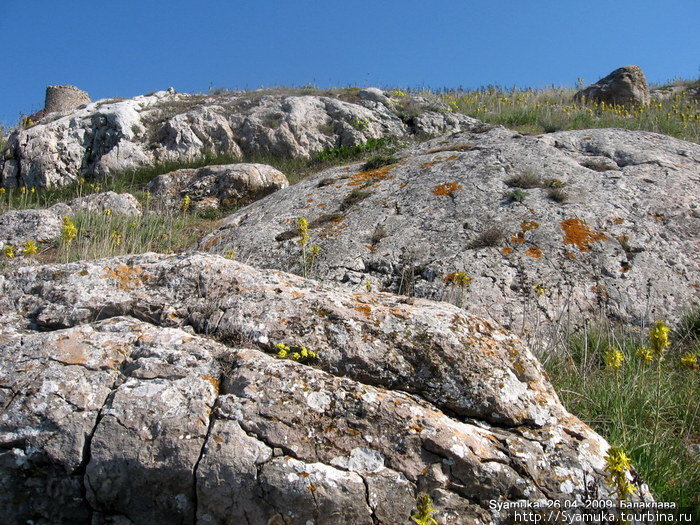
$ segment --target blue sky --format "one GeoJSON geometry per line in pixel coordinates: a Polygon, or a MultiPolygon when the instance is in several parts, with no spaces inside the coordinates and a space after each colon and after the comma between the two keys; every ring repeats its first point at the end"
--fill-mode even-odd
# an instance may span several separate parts
{"type": "Polygon", "coordinates": [[[558,0],[343,1],[225,0],[114,0],[107,2],[100,0],[1,0],[0,45],[3,67],[0,76],[0,124],[15,124],[20,113],[30,113],[42,107],[47,84],[75,84],[94,98],[129,97],[173,86],[180,92],[202,92],[210,86],[238,89],[314,83],[319,86],[465,87],[474,88],[491,84],[509,87],[573,86],[579,76],[591,83],[621,65],[640,64],[650,82],[663,82],[675,77],[698,79],[700,69],[700,0],[589,0],[585,2],[558,0]]]}

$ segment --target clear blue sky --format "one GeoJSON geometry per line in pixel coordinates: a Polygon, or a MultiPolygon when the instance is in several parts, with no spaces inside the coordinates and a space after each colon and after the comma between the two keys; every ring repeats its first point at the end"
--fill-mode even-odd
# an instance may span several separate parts
{"type": "Polygon", "coordinates": [[[0,76],[0,123],[14,124],[20,114],[41,109],[47,84],[75,84],[96,99],[116,96],[129,97],[173,86],[180,92],[201,92],[210,86],[237,89],[314,83],[321,87],[360,85],[407,87],[478,87],[492,84],[510,87],[573,86],[579,76],[591,83],[621,65],[639,64],[650,82],[662,82],[675,77],[697,79],[700,72],[700,0],[506,0],[402,0],[326,0],[158,0],[62,0],[1,0],[0,29],[1,69],[0,76]]]}

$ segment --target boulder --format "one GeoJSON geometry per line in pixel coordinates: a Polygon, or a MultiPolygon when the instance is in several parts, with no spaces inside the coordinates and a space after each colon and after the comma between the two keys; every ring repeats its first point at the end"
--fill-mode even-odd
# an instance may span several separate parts
{"type": "MultiPolygon", "coordinates": [[[[63,115],[55,114],[26,129],[15,130],[10,136],[0,158],[0,187],[33,186],[55,186],[77,181],[81,177],[104,176],[164,162],[184,162],[206,155],[237,157],[244,155],[270,155],[282,157],[308,157],[327,148],[361,145],[370,139],[411,137],[416,131],[410,121],[404,122],[398,110],[383,94],[367,89],[361,97],[341,90],[309,95],[306,91],[275,90],[198,95],[180,94],[171,89],[129,99],[100,100],[63,115]]],[[[479,122],[461,114],[444,122],[432,118],[431,132],[439,133],[469,128],[479,122]]],[[[427,110],[428,106],[423,97],[417,97],[413,105],[416,115],[427,110]]],[[[448,112],[444,104],[431,102],[429,108],[448,112]]]]}
{"type": "Polygon", "coordinates": [[[134,196],[128,193],[118,194],[112,191],[97,193],[73,199],[68,204],[73,213],[82,212],[104,212],[109,210],[109,213],[134,217],[142,215],[142,209],[140,204],[134,196]]]}
{"type": "Polygon", "coordinates": [[[147,185],[147,189],[155,199],[155,202],[168,208],[179,208],[184,197],[189,196],[193,208],[201,207],[228,208],[248,204],[282,188],[289,186],[289,182],[284,174],[270,166],[262,164],[242,164],[213,165],[195,169],[183,169],[157,176],[147,185]]]}
{"type": "Polygon", "coordinates": [[[581,102],[591,102],[604,103],[608,105],[625,105],[629,106],[640,105],[647,105],[650,101],[650,92],[644,74],[639,66],[631,65],[616,69],[607,76],[575,93],[574,100],[581,102]]]}
{"type": "Polygon", "coordinates": [[[28,241],[41,242],[50,242],[60,237],[63,224],[63,217],[82,212],[96,212],[103,213],[108,209],[116,215],[139,216],[142,212],[141,207],[137,199],[130,194],[118,194],[109,190],[109,192],[97,193],[76,198],[67,203],[60,203],[46,209],[33,209],[13,210],[0,215],[0,246],[10,245],[20,246],[28,241]]]}
{"type": "Polygon", "coordinates": [[[339,282],[355,290],[374,289],[449,301],[518,331],[546,337],[548,329],[571,329],[601,317],[640,325],[662,318],[674,321],[685,308],[699,303],[700,209],[693,191],[700,168],[700,145],[648,132],[620,130],[569,131],[529,137],[497,126],[445,136],[399,152],[397,163],[369,170],[357,163],[331,168],[238,211],[199,243],[199,248],[222,254],[232,249],[240,259],[258,267],[275,268],[339,282]],[[318,244],[320,253],[303,265],[296,218],[306,217],[311,231],[307,249],[318,244]],[[469,280],[455,281],[456,272],[465,272],[469,280]]]}
{"type": "MultiPolygon", "coordinates": [[[[608,443],[563,408],[535,358],[516,336],[451,305],[390,295],[352,292],[276,271],[262,271],[212,254],[168,255],[150,254],[60,265],[21,268],[0,278],[0,398],[5,408],[0,414],[0,503],[8,523],[250,523],[328,523],[405,524],[415,512],[417,492],[430,493],[439,523],[488,524],[505,520],[513,513],[491,504],[553,499],[573,501],[614,497],[603,468],[608,443]],[[275,343],[309,346],[318,356],[307,364],[273,357],[275,343]]],[[[634,498],[652,500],[645,485],[634,498]]]]}

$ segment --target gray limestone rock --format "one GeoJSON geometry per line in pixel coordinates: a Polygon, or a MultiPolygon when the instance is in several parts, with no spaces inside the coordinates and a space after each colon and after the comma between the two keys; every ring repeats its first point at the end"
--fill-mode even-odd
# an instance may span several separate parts
{"type": "MultiPolygon", "coordinates": [[[[53,186],[75,182],[80,177],[103,176],[162,162],[181,162],[205,155],[224,155],[235,158],[245,154],[295,157],[308,157],[327,148],[358,145],[375,138],[404,138],[418,132],[438,133],[468,128],[478,122],[465,116],[446,118],[445,122],[430,116],[430,125],[414,128],[410,121],[403,122],[398,109],[382,94],[369,89],[356,93],[350,89],[333,94],[310,94],[276,91],[231,92],[215,95],[192,95],[163,91],[124,100],[100,100],[66,114],[54,114],[27,129],[16,129],[10,136],[0,158],[0,187],[53,186]]],[[[416,115],[426,111],[425,101],[415,100],[416,115]]],[[[431,108],[447,112],[445,105],[432,104],[431,108]]]]}
{"type": "MultiPolygon", "coordinates": [[[[536,360],[517,338],[448,304],[381,294],[356,293],[275,271],[264,272],[209,254],[170,256],[148,254],[97,261],[17,269],[0,278],[0,403],[0,503],[8,524],[118,523],[305,524],[407,524],[414,512],[417,492],[431,494],[439,523],[489,524],[506,519],[508,513],[491,508],[489,501],[577,500],[612,497],[603,468],[607,442],[563,409],[536,360]],[[317,360],[304,364],[271,356],[276,342],[307,345],[319,354],[317,360]]],[[[642,485],[636,498],[651,499],[642,485]]]]}
{"type": "Polygon", "coordinates": [[[147,190],[153,195],[155,202],[168,208],[178,208],[185,196],[189,196],[193,207],[231,207],[244,205],[290,185],[285,175],[271,166],[260,164],[213,165],[195,169],[183,169],[161,175],[152,180],[147,186],[147,190]]]}
{"type": "Polygon", "coordinates": [[[221,227],[204,238],[198,246],[218,253],[234,250],[240,260],[263,268],[274,268],[341,282],[357,291],[371,288],[453,302],[471,312],[541,339],[551,328],[568,330],[599,316],[640,324],[663,318],[673,320],[686,308],[699,303],[700,266],[696,254],[700,252],[700,217],[699,200],[700,146],[658,134],[624,130],[580,130],[528,137],[499,127],[441,137],[399,153],[396,164],[366,171],[360,163],[332,168],[261,200],[229,216],[221,227]],[[303,267],[296,220],[305,216],[310,226],[309,246],[318,245],[320,254],[303,267]],[[455,282],[456,272],[466,272],[471,282],[455,282]]]}

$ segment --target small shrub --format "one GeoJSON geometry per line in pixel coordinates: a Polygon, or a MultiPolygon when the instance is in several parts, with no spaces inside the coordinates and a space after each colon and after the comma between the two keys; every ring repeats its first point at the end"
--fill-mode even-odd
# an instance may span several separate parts
{"type": "Polygon", "coordinates": [[[383,225],[379,224],[376,225],[371,237],[371,245],[375,245],[388,236],[388,235],[383,225]]]}
{"type": "Polygon", "coordinates": [[[544,186],[544,184],[538,176],[531,171],[525,171],[506,180],[506,184],[510,187],[518,188],[527,189],[539,188],[544,186]]]}
{"type": "Polygon", "coordinates": [[[362,171],[374,170],[379,168],[397,163],[399,159],[395,156],[390,154],[380,154],[372,157],[366,162],[362,165],[362,171]]]}
{"type": "Polygon", "coordinates": [[[516,189],[505,194],[508,201],[522,203],[527,197],[529,194],[521,189],[516,189]]]}
{"type": "Polygon", "coordinates": [[[345,211],[368,197],[373,193],[369,191],[362,190],[355,188],[345,198],[342,202],[339,208],[341,212],[345,211]]]}
{"type": "Polygon", "coordinates": [[[568,193],[564,189],[560,187],[550,187],[547,191],[548,198],[554,201],[559,203],[563,203],[567,201],[569,197],[568,193]]]}
{"type": "Polygon", "coordinates": [[[503,241],[505,234],[503,227],[499,225],[493,225],[480,234],[468,247],[477,249],[475,248],[493,247],[498,245],[503,241]]]}

